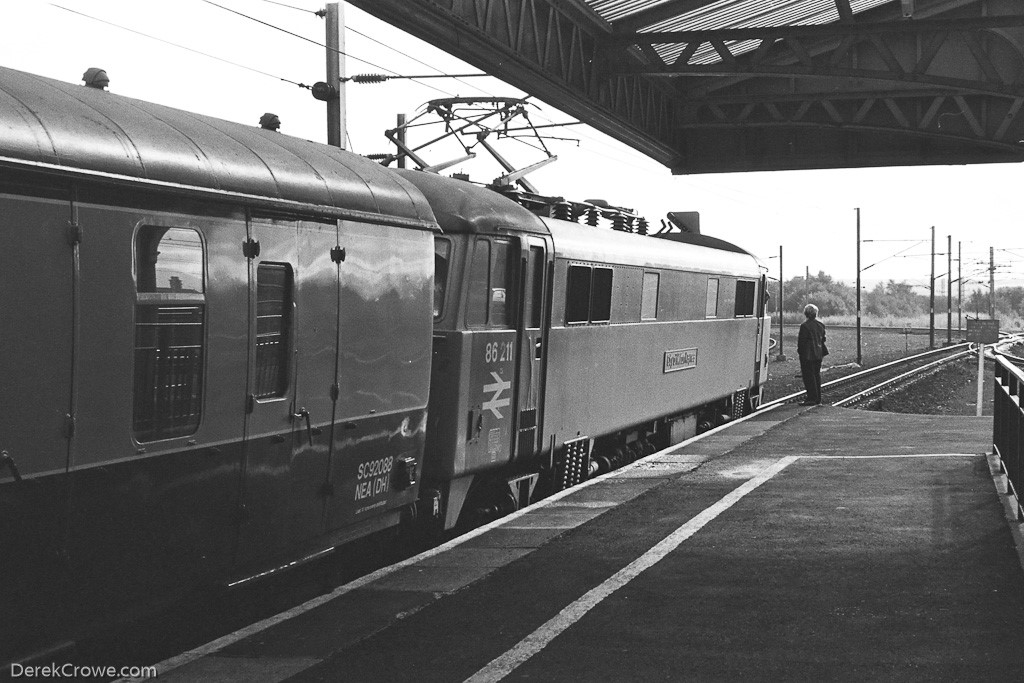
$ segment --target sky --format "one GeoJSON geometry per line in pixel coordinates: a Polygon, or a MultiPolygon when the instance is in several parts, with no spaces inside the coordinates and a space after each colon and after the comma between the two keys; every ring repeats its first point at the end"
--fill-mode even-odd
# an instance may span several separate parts
{"type": "MultiPolygon", "coordinates": [[[[527,176],[540,192],[576,200],[602,198],[614,205],[632,208],[657,226],[668,211],[700,211],[702,232],[736,243],[761,259],[770,277],[779,277],[779,251],[782,246],[784,279],[823,272],[850,285],[856,281],[856,209],[860,208],[862,281],[866,289],[888,279],[910,282],[925,292],[930,276],[931,228],[935,227],[937,290],[945,291],[947,235],[953,240],[953,276],[958,275],[957,253],[963,253],[961,270],[967,291],[988,280],[989,248],[995,248],[996,286],[1024,285],[1024,200],[1024,165],[1012,164],[769,172],[672,176],[667,168],[584,124],[545,129],[548,135],[571,139],[545,142],[559,160],[527,176]]],[[[6,8],[0,26],[0,65],[77,84],[88,67],[107,70],[111,92],[255,126],[264,112],[278,114],[282,133],[326,143],[326,107],[301,86],[325,79],[325,21],[313,14],[325,5],[302,0],[54,0],[18,0],[6,8]]],[[[524,96],[521,92],[490,76],[467,78],[396,79],[373,85],[349,83],[346,87],[348,148],[361,155],[394,151],[384,134],[401,112],[413,118],[428,100],[456,96],[524,96]]],[[[480,73],[477,69],[342,2],[345,31],[345,74],[427,75],[480,73]]],[[[488,182],[502,172],[495,162],[484,155],[443,172],[468,172],[473,180],[488,182]]],[[[503,140],[498,150],[519,166],[541,161],[544,153],[515,141],[503,140]]],[[[530,119],[536,126],[576,121],[546,103],[531,98],[530,119]]],[[[436,146],[423,151],[428,162],[439,163],[462,155],[451,148],[436,146]]],[[[436,125],[409,132],[414,145],[440,132],[436,125]]]]}

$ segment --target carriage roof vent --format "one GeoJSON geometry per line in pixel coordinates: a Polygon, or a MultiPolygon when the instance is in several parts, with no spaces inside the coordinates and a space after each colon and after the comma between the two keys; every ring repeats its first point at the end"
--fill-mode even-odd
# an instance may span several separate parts
{"type": "Polygon", "coordinates": [[[259,120],[259,124],[262,129],[274,131],[278,131],[281,125],[280,119],[276,114],[269,112],[263,114],[259,120]]]}
{"type": "Polygon", "coordinates": [[[82,77],[85,86],[96,89],[103,90],[109,85],[109,77],[104,69],[92,67],[86,70],[82,77]]]}

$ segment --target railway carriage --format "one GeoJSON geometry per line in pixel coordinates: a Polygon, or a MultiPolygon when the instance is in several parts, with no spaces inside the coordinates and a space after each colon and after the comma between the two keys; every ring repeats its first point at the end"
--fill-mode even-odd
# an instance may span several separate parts
{"type": "Polygon", "coordinates": [[[0,656],[82,632],[95,615],[131,612],[134,606],[205,582],[238,582],[394,524],[417,500],[429,385],[434,218],[422,195],[400,177],[357,155],[277,134],[4,69],[0,71],[0,486],[0,656]]]}

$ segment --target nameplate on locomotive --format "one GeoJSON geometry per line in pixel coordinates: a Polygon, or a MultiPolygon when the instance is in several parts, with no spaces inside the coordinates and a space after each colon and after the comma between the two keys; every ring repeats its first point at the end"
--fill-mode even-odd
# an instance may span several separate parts
{"type": "Polygon", "coordinates": [[[697,367],[697,348],[691,348],[689,349],[671,350],[664,353],[664,366],[663,373],[668,373],[697,367]]]}

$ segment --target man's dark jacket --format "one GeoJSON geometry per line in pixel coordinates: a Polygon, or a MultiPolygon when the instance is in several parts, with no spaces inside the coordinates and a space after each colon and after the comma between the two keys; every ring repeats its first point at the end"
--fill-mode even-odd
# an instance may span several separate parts
{"type": "Polygon", "coordinates": [[[798,354],[801,360],[822,360],[828,351],[825,345],[826,333],[825,326],[815,318],[808,318],[801,324],[798,336],[798,354]]]}

